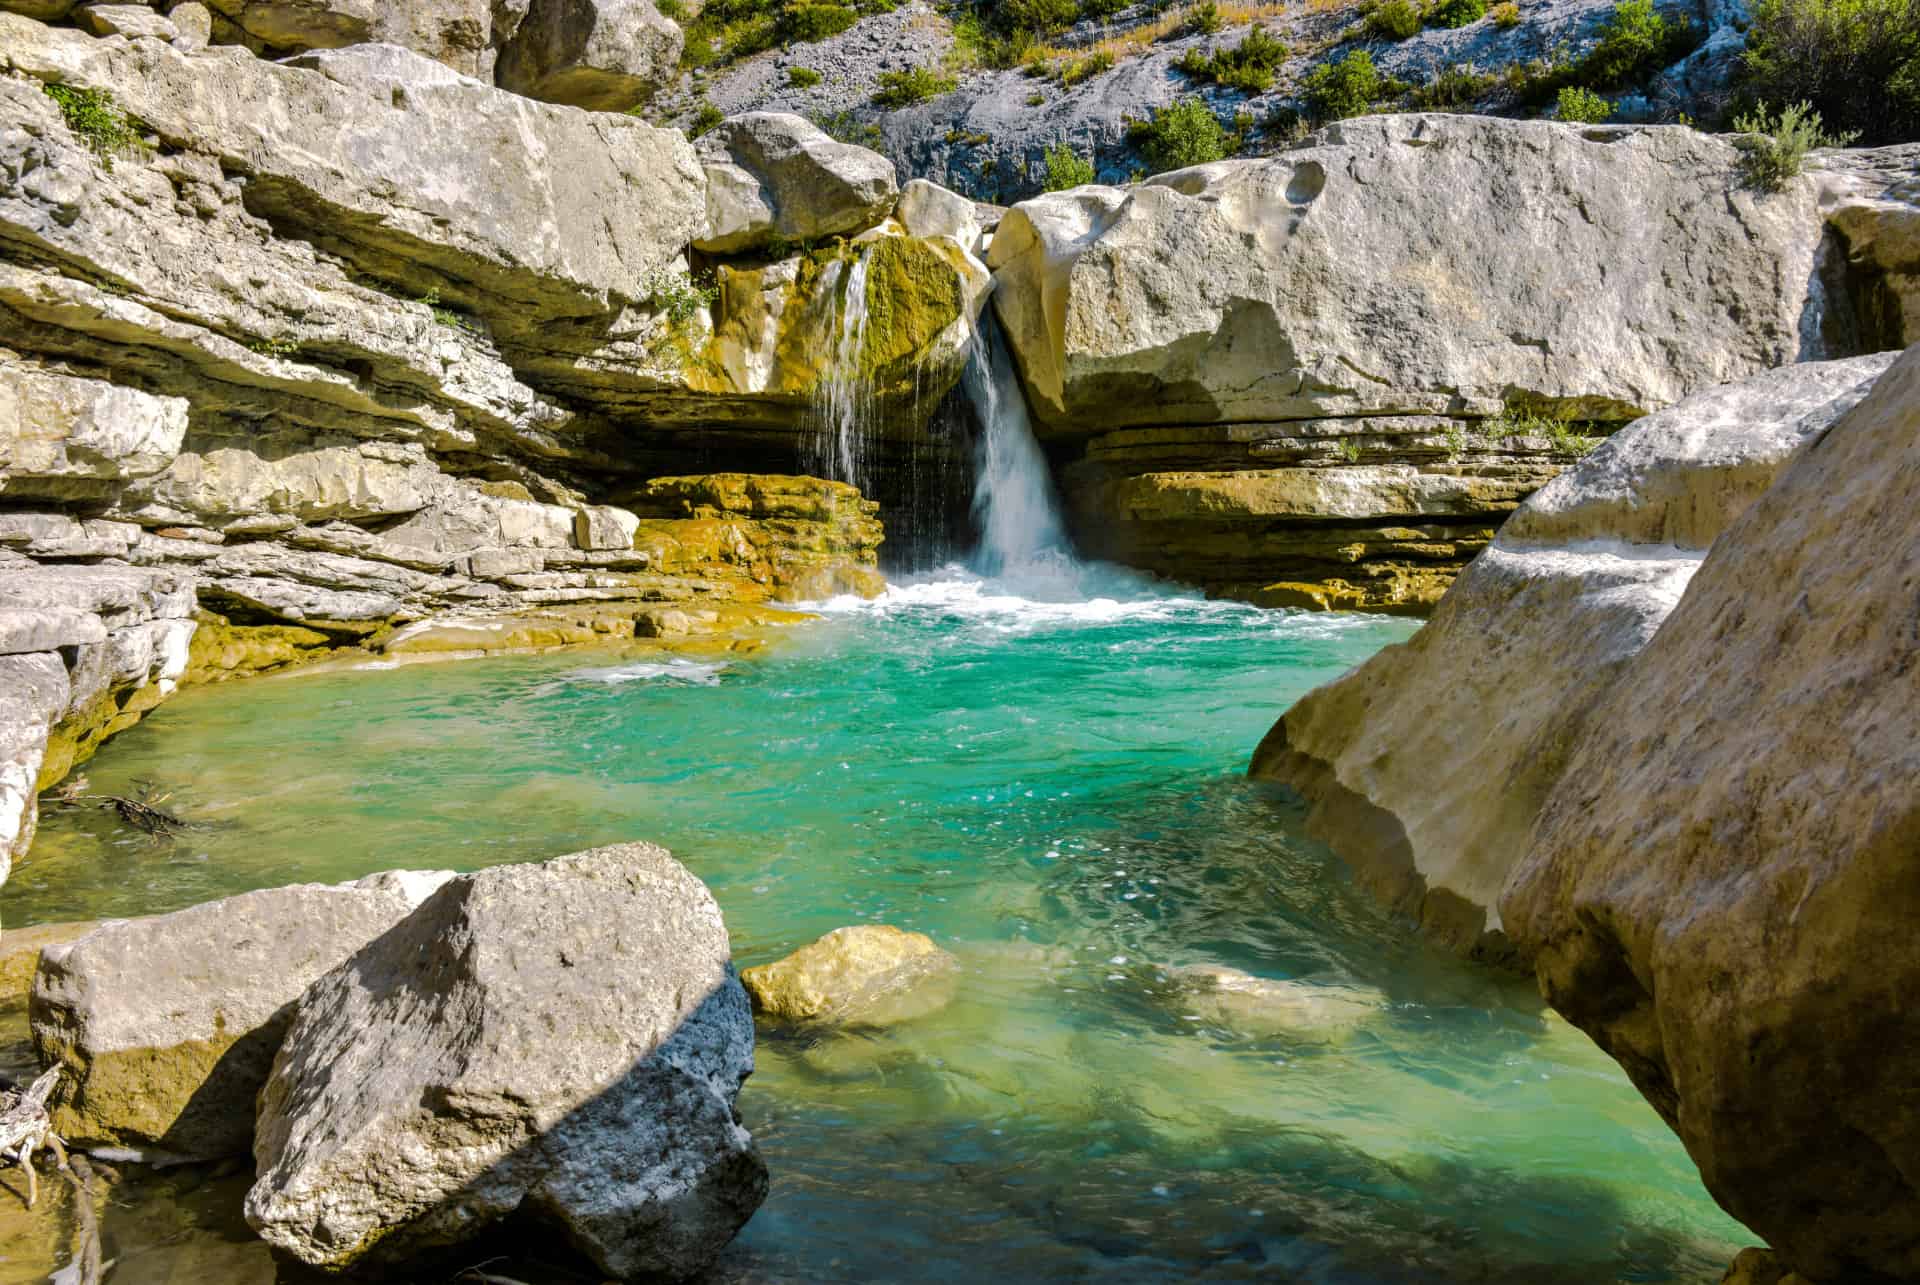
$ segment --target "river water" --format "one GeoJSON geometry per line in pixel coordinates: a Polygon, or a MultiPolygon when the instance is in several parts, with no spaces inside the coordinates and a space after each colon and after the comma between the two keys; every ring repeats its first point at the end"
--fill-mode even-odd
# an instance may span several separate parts
{"type": "MultiPolygon", "coordinates": [[[[159,788],[196,828],[168,843],[116,829],[104,815],[49,806],[35,850],[0,895],[6,925],[157,912],[264,885],[350,878],[391,866],[476,868],[638,837],[664,842],[714,889],[742,966],[774,959],[841,924],[877,921],[930,933],[964,962],[957,998],[946,1010],[883,1034],[763,1039],[740,1106],[773,1171],[772,1195],[727,1257],[728,1280],[1710,1281],[1747,1236],[1713,1206],[1678,1144],[1609,1060],[1534,1002],[1529,988],[1437,954],[1375,906],[1303,827],[1291,800],[1242,776],[1251,747],[1290,702],[1413,628],[1385,617],[1274,612],[1207,600],[1103,570],[1061,565],[991,581],[953,567],[898,585],[877,603],[835,602],[764,655],[706,663],[631,650],[286,676],[182,693],[86,766],[96,792],[159,788]],[[1188,1004],[1160,970],[1200,963],[1378,999],[1361,1021],[1275,1027],[1188,1004]]],[[[166,1223],[175,1246],[232,1231],[240,1180],[166,1223]]],[[[178,1279],[166,1245],[127,1245],[126,1279],[178,1279]]]]}

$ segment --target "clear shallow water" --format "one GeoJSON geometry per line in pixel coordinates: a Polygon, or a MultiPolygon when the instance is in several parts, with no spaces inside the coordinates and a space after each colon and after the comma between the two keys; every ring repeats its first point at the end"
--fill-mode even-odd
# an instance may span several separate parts
{"type": "Polygon", "coordinates": [[[114,830],[98,815],[50,808],[34,852],[0,896],[7,925],[165,910],[252,887],[405,866],[477,867],[641,836],[666,843],[715,890],[743,965],[775,958],[835,926],[871,919],[929,932],[964,960],[960,998],[940,1014],[880,1036],[761,1040],[759,1070],[740,1102],[774,1173],[773,1193],[727,1260],[738,1279],[889,1280],[1689,1281],[1714,1279],[1747,1235],[1714,1208],[1680,1147],[1607,1059],[1515,985],[1426,950],[1354,888],[1280,794],[1241,778],[1249,751],[1287,703],[1412,629],[1387,618],[1278,613],[1178,596],[1090,570],[1077,581],[987,582],[961,575],[897,588],[878,604],[837,603],[769,654],[715,664],[613,651],[293,677],[187,693],[117,740],[86,769],[98,791],[156,782],[200,828],[169,844],[114,830]],[[1381,991],[1387,1007],[1343,1038],[1236,1030],[1191,1011],[1151,966],[1204,963],[1381,991]]]}

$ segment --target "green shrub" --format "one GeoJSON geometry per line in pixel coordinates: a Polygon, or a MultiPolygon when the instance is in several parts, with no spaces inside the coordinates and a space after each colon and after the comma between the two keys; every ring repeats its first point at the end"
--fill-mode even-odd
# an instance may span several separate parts
{"type": "Polygon", "coordinates": [[[1400,83],[1379,73],[1368,50],[1355,48],[1338,61],[1331,61],[1314,68],[1303,81],[1303,96],[1310,115],[1317,121],[1333,121],[1367,113],[1378,102],[1405,89],[1400,83]]]}
{"type": "Polygon", "coordinates": [[[878,124],[858,119],[849,109],[812,116],[812,122],[837,141],[873,148],[877,148],[882,140],[882,132],[878,124]]]}
{"type": "Polygon", "coordinates": [[[881,72],[878,78],[879,87],[873,96],[873,102],[882,107],[899,108],[921,103],[957,88],[957,79],[928,67],[921,66],[902,71],[881,72]]]}
{"type": "Polygon", "coordinates": [[[1620,0],[1602,26],[1598,43],[1580,62],[1576,74],[1579,82],[1590,87],[1614,86],[1640,80],[1683,55],[1692,32],[1683,24],[1670,24],[1665,17],[1655,11],[1652,0],[1620,0]]]}
{"type": "Polygon", "coordinates": [[[1592,91],[1581,87],[1567,86],[1560,90],[1558,96],[1558,118],[1565,122],[1574,123],[1595,124],[1605,122],[1613,114],[1614,104],[1592,91]]]}
{"type": "Polygon", "coordinates": [[[111,171],[115,157],[124,155],[141,145],[136,121],[120,109],[109,91],[48,83],[43,86],[44,91],[56,104],[69,130],[95,154],[104,169],[111,171]]]}
{"type": "Polygon", "coordinates": [[[1256,25],[1237,47],[1207,53],[1196,47],[1189,47],[1173,65],[1175,69],[1193,77],[1251,94],[1262,93],[1271,88],[1277,71],[1289,54],[1288,47],[1256,25]]]}
{"type": "Polygon", "coordinates": [[[1104,20],[1113,16],[1126,6],[1127,0],[1079,0],[1078,9],[1078,17],[1084,20],[1104,20]]]}
{"type": "Polygon", "coordinates": [[[801,66],[796,66],[789,69],[788,76],[789,85],[796,88],[810,88],[819,84],[822,79],[821,73],[813,69],[801,66]]]}
{"type": "Polygon", "coordinates": [[[1039,91],[1035,91],[1028,96],[1025,104],[1031,107],[1036,107],[1044,105],[1046,101],[1046,97],[1044,93],[1039,91]]]}
{"type": "Polygon", "coordinates": [[[1070,88],[1085,80],[1109,70],[1114,66],[1115,60],[1112,53],[1103,49],[1097,49],[1080,58],[1064,60],[1058,68],[1058,79],[1063,88],[1070,88]]]}
{"type": "Polygon", "coordinates": [[[1519,25],[1521,18],[1520,10],[1515,0],[1508,0],[1495,6],[1489,12],[1494,25],[1497,29],[1508,30],[1519,25]]]}
{"type": "Polygon", "coordinates": [[[1486,0],[1441,0],[1428,11],[1426,19],[1428,25],[1443,28],[1460,28],[1480,20],[1486,13],[1486,0]]]}
{"type": "Polygon", "coordinates": [[[1442,70],[1428,84],[1417,87],[1412,91],[1411,105],[1418,110],[1452,110],[1468,106],[1492,92],[1500,82],[1494,75],[1475,72],[1471,67],[1456,66],[1442,70]]]}
{"type": "Polygon", "coordinates": [[[1225,23],[1215,0],[1202,0],[1189,9],[1183,27],[1185,34],[1213,35],[1218,33],[1225,23]]]}
{"type": "Polygon", "coordinates": [[[1129,122],[1128,138],[1143,154],[1155,174],[1224,159],[1228,152],[1226,132],[1203,100],[1191,96],[1154,111],[1150,120],[1129,122]]]}
{"type": "Polygon", "coordinates": [[[1920,139],[1920,3],[1915,0],[1756,0],[1742,64],[1743,93],[1751,102],[1777,105],[1805,101],[1838,132],[1855,131],[1873,144],[1920,139]]]}
{"type": "Polygon", "coordinates": [[[664,315],[677,327],[691,320],[696,311],[710,307],[718,296],[715,288],[698,286],[687,274],[662,270],[652,274],[644,282],[649,304],[658,312],[664,315]]]}
{"type": "Polygon", "coordinates": [[[1829,136],[1823,131],[1821,115],[1804,101],[1782,109],[1776,116],[1763,108],[1735,118],[1734,129],[1744,136],[1739,142],[1742,150],[1742,164],[1749,184],[1764,191],[1781,192],[1801,173],[1805,154],[1816,148],[1848,145],[1856,135],[1829,136]]]}
{"type": "Polygon", "coordinates": [[[682,20],[685,16],[685,8],[683,0],[657,0],[656,8],[661,15],[677,22],[682,20]]]}
{"type": "Polygon", "coordinates": [[[995,12],[1002,27],[1045,35],[1056,33],[1072,25],[1078,14],[1074,0],[1000,0],[995,12]]]}
{"type": "Polygon", "coordinates": [[[1042,177],[1042,191],[1055,192],[1093,183],[1096,176],[1091,160],[1081,157],[1066,144],[1062,143],[1047,148],[1044,155],[1044,173],[1042,177]]]}
{"type": "Polygon", "coordinates": [[[1402,41],[1417,35],[1423,26],[1420,13],[1409,0],[1387,0],[1369,12],[1366,26],[1368,33],[1378,38],[1393,41],[1402,41]]]}
{"type": "Polygon", "coordinates": [[[845,31],[858,20],[858,14],[852,7],[833,3],[802,3],[789,6],[783,10],[778,26],[779,36],[789,43],[810,43],[826,39],[845,31]]]}
{"type": "Polygon", "coordinates": [[[695,112],[686,130],[688,138],[697,138],[709,131],[725,119],[724,113],[710,102],[702,102],[695,112]]]}

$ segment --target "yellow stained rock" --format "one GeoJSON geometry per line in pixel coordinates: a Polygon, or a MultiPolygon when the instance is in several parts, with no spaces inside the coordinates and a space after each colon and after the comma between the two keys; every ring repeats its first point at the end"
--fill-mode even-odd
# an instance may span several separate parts
{"type": "Polygon", "coordinates": [[[779,961],[742,970],[741,977],[759,1017],[777,1024],[886,1025],[932,1014],[950,1002],[958,961],[924,934],[882,925],[861,925],[838,928],[779,961]]]}

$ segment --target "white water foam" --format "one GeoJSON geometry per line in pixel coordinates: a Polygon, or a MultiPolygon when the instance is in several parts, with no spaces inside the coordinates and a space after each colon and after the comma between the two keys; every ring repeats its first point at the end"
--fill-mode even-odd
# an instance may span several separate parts
{"type": "Polygon", "coordinates": [[[717,686],[728,666],[726,662],[700,663],[677,658],[664,661],[646,661],[617,666],[580,670],[568,676],[574,680],[591,680],[613,685],[661,680],[692,685],[717,686]]]}
{"type": "Polygon", "coordinates": [[[1022,389],[991,303],[984,309],[963,376],[966,392],[981,422],[973,510],[981,535],[971,563],[983,575],[1032,578],[1036,573],[1055,580],[1073,559],[1049,466],[1033,434],[1022,389]]]}

